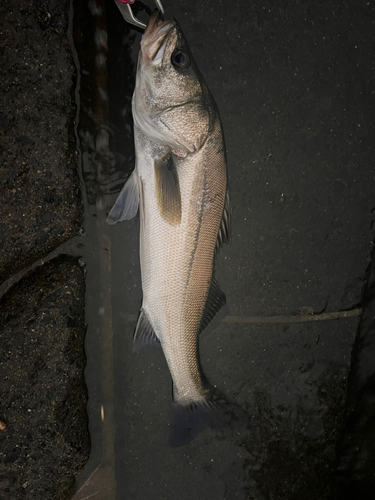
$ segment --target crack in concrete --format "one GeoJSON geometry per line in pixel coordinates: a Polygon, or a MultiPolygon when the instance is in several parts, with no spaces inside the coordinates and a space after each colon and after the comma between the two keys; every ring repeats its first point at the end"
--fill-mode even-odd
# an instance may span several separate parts
{"type": "Polygon", "coordinates": [[[80,500],[87,500],[87,499],[92,497],[98,494],[100,491],[98,491],[85,497],[80,500]]]}
{"type": "Polygon", "coordinates": [[[350,310],[331,312],[330,313],[312,314],[305,315],[285,316],[227,316],[221,321],[225,323],[296,323],[301,322],[322,321],[361,316],[364,309],[360,308],[350,310]]]}

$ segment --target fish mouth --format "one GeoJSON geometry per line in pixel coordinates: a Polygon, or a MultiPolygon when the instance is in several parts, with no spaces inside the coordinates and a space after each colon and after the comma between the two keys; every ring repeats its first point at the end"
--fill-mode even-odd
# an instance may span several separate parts
{"type": "Polygon", "coordinates": [[[159,16],[159,11],[155,10],[151,16],[147,27],[142,38],[141,47],[142,54],[145,59],[155,64],[160,64],[163,58],[169,34],[176,24],[177,23],[173,20],[162,21],[159,16]]]}

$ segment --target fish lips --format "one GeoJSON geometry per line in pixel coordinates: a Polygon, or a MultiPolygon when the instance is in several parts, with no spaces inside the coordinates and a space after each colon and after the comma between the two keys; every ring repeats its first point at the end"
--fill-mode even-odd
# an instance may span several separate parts
{"type": "Polygon", "coordinates": [[[159,16],[159,11],[155,10],[151,16],[147,27],[142,38],[141,45],[142,56],[145,60],[154,64],[160,64],[162,61],[167,43],[169,35],[172,30],[177,24],[175,20],[162,21],[159,16]]]}

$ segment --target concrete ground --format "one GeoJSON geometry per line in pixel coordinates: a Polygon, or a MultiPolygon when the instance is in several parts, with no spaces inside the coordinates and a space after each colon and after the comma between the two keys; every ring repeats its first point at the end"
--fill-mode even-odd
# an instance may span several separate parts
{"type": "MultiPolygon", "coordinates": [[[[366,3],[246,2],[227,3],[216,1],[180,3],[165,0],[165,10],[179,20],[195,58],[219,107],[226,139],[233,220],[231,245],[224,248],[217,261],[217,278],[227,296],[228,308],[201,336],[200,348],[203,368],[209,380],[242,405],[249,415],[246,429],[207,430],[183,448],[172,449],[167,444],[171,398],[170,377],[161,351],[150,349],[132,354],[132,337],[141,300],[138,248],[139,219],[105,228],[104,220],[116,196],[107,196],[119,189],[134,167],[130,105],[140,35],[125,24],[113,2],[106,2],[109,70],[106,86],[109,96],[109,168],[101,171],[101,198],[91,210],[102,243],[99,262],[109,271],[101,274],[101,288],[111,292],[94,301],[97,307],[89,316],[94,326],[91,337],[89,319],[87,382],[95,401],[89,408],[94,453],[80,481],[76,500],[95,494],[97,498],[117,498],[292,499],[346,499],[350,474],[354,481],[374,485],[370,472],[375,456],[369,452],[360,464],[342,443],[358,439],[344,425],[352,352],[362,336],[363,291],[367,281],[373,238],[374,203],[372,70],[374,66],[373,43],[373,5],[366,3]],[[103,355],[113,368],[109,368],[95,345],[107,345],[103,355]]],[[[365,359],[367,373],[373,374],[372,362],[365,359]]],[[[373,411],[361,416],[370,424],[373,411]]],[[[88,61],[84,61],[85,73],[90,74],[88,61]]]]}

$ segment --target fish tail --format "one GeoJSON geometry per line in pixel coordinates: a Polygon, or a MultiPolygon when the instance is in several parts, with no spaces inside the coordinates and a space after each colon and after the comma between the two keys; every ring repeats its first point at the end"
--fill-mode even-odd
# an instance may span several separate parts
{"type": "Polygon", "coordinates": [[[185,444],[192,440],[198,433],[208,427],[221,427],[229,425],[231,426],[240,424],[245,422],[245,412],[236,404],[215,388],[211,386],[208,394],[205,400],[192,403],[188,405],[181,405],[176,402],[173,406],[171,424],[170,437],[169,441],[171,446],[180,446],[185,444]]]}

